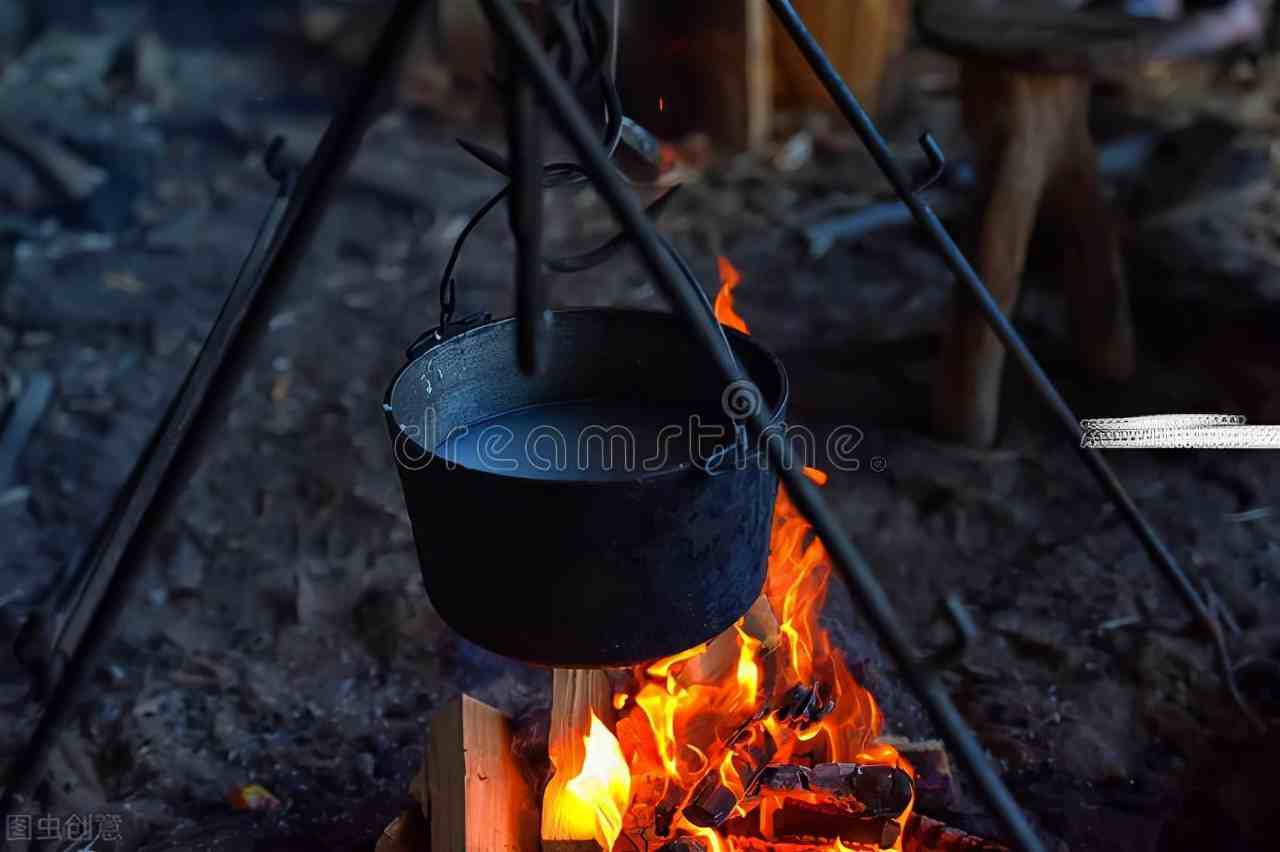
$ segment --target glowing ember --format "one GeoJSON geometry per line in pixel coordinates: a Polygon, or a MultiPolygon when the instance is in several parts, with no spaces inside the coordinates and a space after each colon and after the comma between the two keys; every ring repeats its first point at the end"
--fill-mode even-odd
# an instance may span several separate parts
{"type": "Polygon", "coordinates": [[[558,822],[574,837],[594,837],[603,849],[612,849],[622,829],[623,817],[631,800],[631,774],[616,738],[592,712],[589,732],[584,738],[586,756],[581,772],[568,782],[556,800],[558,822]]]}

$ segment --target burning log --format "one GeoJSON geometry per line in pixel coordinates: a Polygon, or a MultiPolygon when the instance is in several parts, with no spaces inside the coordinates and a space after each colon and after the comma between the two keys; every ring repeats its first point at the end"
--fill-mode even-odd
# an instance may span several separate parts
{"type": "Polygon", "coordinates": [[[384,829],[376,843],[375,852],[416,852],[420,850],[430,848],[430,832],[429,827],[420,809],[416,806],[406,810],[384,829]]]}
{"type": "Polygon", "coordinates": [[[670,833],[681,803],[684,799],[686,791],[672,782],[668,787],[663,799],[655,809],[654,828],[658,836],[665,837],[670,833]]]}
{"type": "MultiPolygon", "coordinates": [[[[706,651],[690,660],[677,675],[677,682],[684,687],[696,684],[717,684],[730,676],[739,661],[739,627],[736,623],[710,642],[706,651]]],[[[760,655],[762,659],[777,649],[781,641],[781,635],[777,619],[766,596],[762,594],[752,606],[741,622],[741,629],[745,634],[761,643],[760,655]]]]}
{"type": "Polygon", "coordinates": [[[835,701],[829,697],[829,686],[815,682],[810,688],[800,684],[794,687],[787,693],[775,714],[778,721],[796,728],[802,728],[816,724],[835,710],[835,701]]]}
{"type": "Polygon", "coordinates": [[[695,789],[693,796],[683,812],[684,817],[692,824],[701,827],[719,827],[729,818],[739,801],[738,796],[722,783],[716,771],[707,774],[695,789]]]}
{"type": "Polygon", "coordinates": [[[861,816],[896,818],[904,812],[911,802],[914,790],[913,782],[909,774],[895,767],[846,763],[816,765],[812,768],[792,765],[776,765],[768,767],[760,774],[760,789],[783,793],[801,791],[825,794],[847,805],[854,805],[861,816]]]}
{"type": "Polygon", "coordinates": [[[726,747],[731,750],[719,766],[710,768],[701,779],[683,812],[683,817],[696,826],[706,828],[720,827],[730,816],[741,800],[740,795],[726,784],[725,771],[735,771],[745,795],[754,789],[776,752],[777,746],[769,732],[761,723],[767,714],[761,713],[740,728],[727,742],[726,747]]]}
{"type": "MultiPolygon", "coordinates": [[[[763,817],[769,826],[767,837],[781,841],[807,842],[818,840],[828,844],[837,837],[842,843],[869,844],[890,849],[903,832],[899,818],[911,803],[913,791],[910,775],[896,767],[873,765],[828,763],[810,767],[782,764],[765,767],[758,775],[760,791],[779,794],[804,793],[819,796],[818,802],[784,797],[763,817]]],[[[761,815],[753,815],[728,822],[724,829],[735,836],[760,838],[761,815]]]]}
{"type": "MultiPolygon", "coordinates": [[[[542,852],[598,852],[605,847],[597,839],[595,815],[569,785],[580,776],[587,761],[587,735],[594,734],[593,723],[609,725],[613,719],[612,692],[607,674],[601,670],[556,669],[554,673],[548,751],[555,772],[544,793],[541,820],[542,852]]],[[[621,812],[617,817],[620,828],[621,812]]]]}
{"type": "Polygon", "coordinates": [[[688,837],[683,837],[670,841],[659,848],[658,852],[707,852],[704,845],[699,839],[688,837]]]}
{"type": "Polygon", "coordinates": [[[503,713],[463,694],[446,705],[432,720],[426,758],[427,794],[430,804],[430,848],[436,852],[538,852],[536,802],[512,754],[510,721],[503,713]]]}
{"type": "Polygon", "coordinates": [[[805,841],[820,839],[828,843],[837,837],[842,843],[870,844],[882,849],[892,848],[902,832],[901,824],[895,819],[887,817],[866,817],[851,815],[849,811],[831,802],[811,803],[795,800],[789,800],[772,814],[773,836],[782,841],[805,841]]]}
{"type": "Polygon", "coordinates": [[[954,785],[951,763],[945,747],[940,740],[913,741],[905,738],[886,736],[880,738],[879,742],[893,747],[911,766],[915,775],[914,779],[917,809],[927,812],[943,811],[951,805],[954,785]]]}

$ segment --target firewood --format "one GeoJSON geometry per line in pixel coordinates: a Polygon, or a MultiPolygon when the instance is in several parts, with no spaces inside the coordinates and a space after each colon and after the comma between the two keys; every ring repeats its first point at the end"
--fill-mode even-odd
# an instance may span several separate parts
{"type": "MultiPolygon", "coordinates": [[[[683,811],[684,818],[698,827],[719,827],[728,819],[739,802],[738,796],[721,782],[719,761],[709,762],[708,768],[683,811]]],[[[776,752],[776,744],[762,723],[763,713],[729,740],[727,745],[735,749],[736,755],[732,764],[749,796],[776,752]]]]}
{"type": "MultiPolygon", "coordinates": [[[[795,7],[816,39],[824,46],[833,64],[863,104],[873,115],[877,113],[881,100],[887,77],[897,56],[905,48],[911,20],[911,1],[905,0],[796,0],[795,7]]],[[[778,106],[787,109],[811,108],[833,110],[831,98],[783,28],[774,24],[771,29],[778,106]]]]}
{"type": "Polygon", "coordinates": [[[670,832],[681,803],[684,799],[686,791],[676,783],[670,782],[663,799],[655,809],[654,828],[656,834],[661,837],[667,836],[670,832]]]}
{"type": "Polygon", "coordinates": [[[896,767],[847,763],[829,763],[808,767],[789,765],[776,765],[768,767],[761,773],[760,782],[761,789],[777,792],[803,791],[822,794],[839,803],[841,808],[862,816],[895,818],[900,816],[912,802],[913,784],[911,776],[896,767]]]}
{"type": "Polygon", "coordinates": [[[770,652],[776,649],[781,639],[780,627],[775,612],[767,597],[762,593],[749,610],[744,618],[743,629],[750,636],[762,642],[762,652],[770,652]]]}
{"type": "Polygon", "coordinates": [[[892,848],[901,833],[900,823],[886,818],[862,818],[840,813],[804,813],[797,807],[788,806],[774,813],[772,837],[766,839],[760,832],[760,815],[754,812],[727,822],[720,830],[733,839],[733,848],[740,850],[766,849],[772,852],[795,850],[829,849],[837,838],[845,845],[854,844],[860,849],[870,846],[878,848],[892,848]],[[777,821],[780,814],[783,822],[777,821]]]}
{"type": "Polygon", "coordinates": [[[913,814],[905,825],[903,848],[904,852],[1008,852],[1007,847],[993,842],[984,840],[919,814],[913,814]]]}
{"type": "Polygon", "coordinates": [[[671,841],[663,845],[657,852],[706,852],[706,847],[700,840],[690,837],[682,837],[671,841]]]}
{"type": "Polygon", "coordinates": [[[448,703],[432,720],[427,750],[427,786],[430,810],[430,848],[435,852],[538,852],[536,802],[520,771],[512,754],[510,721],[503,713],[464,694],[448,703]]]}
{"type": "Polygon", "coordinates": [[[820,764],[813,767],[812,773],[814,789],[828,792],[837,797],[855,799],[868,815],[895,817],[900,816],[910,804],[913,796],[913,784],[910,775],[896,767],[840,763],[836,764],[820,764]]]}
{"type": "Polygon", "coordinates": [[[901,834],[901,824],[894,819],[885,817],[868,818],[850,814],[847,810],[830,802],[812,803],[794,800],[789,800],[772,815],[774,835],[781,840],[802,840],[819,839],[829,841],[838,838],[845,844],[856,843],[878,845],[881,849],[891,848],[901,834]]]}
{"type": "Polygon", "coordinates": [[[946,809],[951,803],[955,785],[950,759],[943,743],[937,739],[916,741],[901,737],[886,736],[880,738],[879,743],[893,746],[901,757],[909,763],[914,771],[917,809],[930,812],[946,809]]]}
{"type": "Polygon", "coordinates": [[[420,809],[415,807],[405,811],[384,829],[377,842],[375,852],[426,852],[430,847],[430,834],[428,825],[420,809]]]}
{"type": "Polygon", "coordinates": [[[768,141],[773,118],[773,71],[770,14],[763,0],[742,0],[732,3],[686,3],[675,0],[651,0],[645,3],[626,4],[618,78],[628,115],[663,138],[676,139],[692,133],[706,133],[718,144],[742,150],[758,146],[768,141]]]}
{"type": "MultiPolygon", "coordinates": [[[[733,673],[738,662],[739,650],[738,625],[734,624],[710,642],[706,651],[688,661],[676,677],[678,683],[683,687],[698,684],[719,684],[733,673]]],[[[776,649],[781,639],[778,621],[766,596],[762,594],[743,618],[742,629],[747,635],[761,642],[761,655],[769,654],[776,649]]]]}
{"type": "Polygon", "coordinates": [[[703,777],[683,812],[685,818],[694,825],[701,827],[717,827],[723,824],[729,817],[738,803],[738,796],[721,782],[718,772],[713,770],[703,777]]]}
{"type": "Polygon", "coordinates": [[[595,837],[574,837],[570,827],[563,825],[559,819],[562,812],[556,804],[566,784],[581,772],[586,756],[584,739],[590,728],[592,714],[612,729],[614,714],[610,684],[607,674],[601,670],[555,669],[553,675],[551,714],[548,748],[550,759],[556,770],[543,795],[541,830],[543,852],[601,852],[595,837]]]}

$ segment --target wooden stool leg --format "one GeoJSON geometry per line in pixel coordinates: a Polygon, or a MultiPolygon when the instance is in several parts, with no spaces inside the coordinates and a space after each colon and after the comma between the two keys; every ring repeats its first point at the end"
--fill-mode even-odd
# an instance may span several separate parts
{"type": "MultiPolygon", "coordinates": [[[[976,266],[1002,311],[1008,314],[1016,302],[1030,241],[1043,192],[1060,156],[1064,126],[1055,109],[1061,78],[1001,70],[966,70],[964,85],[966,119],[979,150],[980,168],[988,192],[978,237],[976,266]]],[[[934,389],[932,412],[935,431],[972,445],[989,446],[996,436],[1004,349],[967,291],[957,289],[942,349],[941,364],[934,389]]]]}
{"type": "Polygon", "coordinates": [[[1062,285],[1069,309],[1073,339],[1078,359],[1097,377],[1118,381],[1130,378],[1135,368],[1135,344],[1125,272],[1116,227],[1099,179],[1095,147],[1087,126],[1087,93],[1083,94],[1080,109],[1074,118],[1064,158],[1052,180],[1045,199],[1045,212],[1055,226],[1062,285]]]}

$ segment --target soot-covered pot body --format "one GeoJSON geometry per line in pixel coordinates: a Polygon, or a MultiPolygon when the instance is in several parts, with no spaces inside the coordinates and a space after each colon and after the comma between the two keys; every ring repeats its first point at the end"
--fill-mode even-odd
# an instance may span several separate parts
{"type": "MultiPolygon", "coordinates": [[[[645,311],[586,309],[552,313],[548,367],[532,378],[516,370],[514,322],[490,322],[440,342],[409,362],[393,381],[384,406],[428,596],[441,617],[462,636],[496,653],[530,662],[563,667],[617,666],[652,660],[690,648],[728,628],[752,605],[763,585],[777,481],[758,450],[745,450],[722,461],[713,475],[693,467],[600,480],[513,475],[451,464],[434,451],[450,430],[533,405],[579,400],[623,400],[670,407],[719,405],[724,387],[710,360],[673,316],[645,311]]],[[[787,380],[780,362],[750,338],[730,332],[736,356],[756,382],[774,423],[781,424],[787,400],[787,380]]]]}

